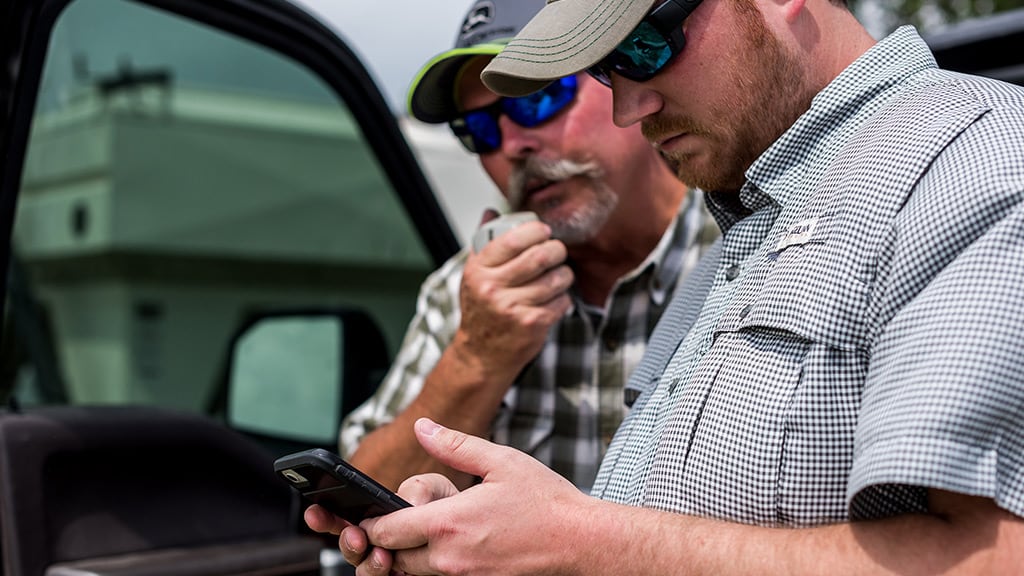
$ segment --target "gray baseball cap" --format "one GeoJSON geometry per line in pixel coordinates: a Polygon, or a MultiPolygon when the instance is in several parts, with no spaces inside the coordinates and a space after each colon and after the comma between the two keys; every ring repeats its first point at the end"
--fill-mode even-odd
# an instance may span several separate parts
{"type": "Polygon", "coordinates": [[[556,79],[580,72],[595,64],[612,51],[641,22],[652,6],[653,0],[547,0],[546,6],[526,25],[484,69],[481,76],[483,83],[494,92],[507,96],[521,96],[537,91],[556,79]]]}
{"type": "Polygon", "coordinates": [[[454,90],[464,65],[477,56],[493,56],[499,53],[510,39],[517,34],[544,5],[545,0],[476,0],[469,9],[460,28],[454,48],[436,56],[426,63],[417,74],[411,85],[407,95],[407,106],[410,114],[421,121],[431,123],[441,123],[449,121],[459,113],[454,90]]]}

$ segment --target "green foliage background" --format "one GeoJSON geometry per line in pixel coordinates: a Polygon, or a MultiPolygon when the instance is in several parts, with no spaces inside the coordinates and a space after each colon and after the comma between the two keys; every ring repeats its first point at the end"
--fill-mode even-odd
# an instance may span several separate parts
{"type": "Polygon", "coordinates": [[[870,31],[879,38],[903,24],[913,24],[924,34],[936,31],[949,24],[966,19],[1024,7],[1024,0],[849,0],[849,6],[870,31]]]}

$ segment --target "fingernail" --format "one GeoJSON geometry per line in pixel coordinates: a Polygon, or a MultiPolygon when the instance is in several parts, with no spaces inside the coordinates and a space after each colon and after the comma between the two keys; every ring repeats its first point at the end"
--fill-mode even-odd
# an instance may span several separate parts
{"type": "Polygon", "coordinates": [[[439,424],[427,418],[421,418],[417,421],[416,425],[420,433],[426,436],[431,437],[435,435],[437,431],[442,428],[439,424]]]}
{"type": "Polygon", "coordinates": [[[348,534],[348,530],[342,530],[342,542],[346,549],[350,552],[356,552],[355,548],[350,541],[348,534]]]}

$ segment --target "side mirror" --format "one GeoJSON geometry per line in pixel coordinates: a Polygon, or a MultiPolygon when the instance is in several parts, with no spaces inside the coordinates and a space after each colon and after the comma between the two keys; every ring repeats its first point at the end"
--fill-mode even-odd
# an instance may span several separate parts
{"type": "Polygon", "coordinates": [[[345,415],[371,395],[390,364],[384,337],[372,317],[360,310],[344,309],[286,310],[258,314],[245,323],[233,339],[228,364],[226,406],[226,420],[231,427],[264,440],[265,444],[277,444],[276,452],[315,446],[336,450],[339,426],[345,415]]]}

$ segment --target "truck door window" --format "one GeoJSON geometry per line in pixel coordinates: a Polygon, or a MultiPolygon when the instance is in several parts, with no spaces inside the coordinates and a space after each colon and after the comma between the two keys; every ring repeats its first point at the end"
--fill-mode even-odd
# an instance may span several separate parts
{"type": "Polygon", "coordinates": [[[154,8],[120,0],[78,0],[63,12],[52,35],[32,129],[16,216],[13,253],[55,356],[63,394],[48,394],[25,350],[8,351],[8,358],[23,360],[6,378],[23,402],[142,403],[203,412],[221,382],[230,337],[249,314],[279,308],[341,305],[366,309],[380,326],[393,353],[413,309],[418,284],[434,265],[356,121],[336,94],[309,70],[259,45],[154,8]]]}

